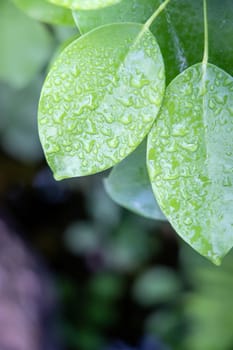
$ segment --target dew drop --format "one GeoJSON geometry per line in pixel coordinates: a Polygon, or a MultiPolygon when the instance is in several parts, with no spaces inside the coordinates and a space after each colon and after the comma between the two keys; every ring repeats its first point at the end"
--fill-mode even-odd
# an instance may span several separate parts
{"type": "Polygon", "coordinates": [[[119,140],[117,138],[113,138],[115,139],[112,139],[108,141],[107,142],[108,146],[112,148],[117,148],[118,144],[119,146],[119,140]]]}
{"type": "Polygon", "coordinates": [[[120,119],[121,123],[125,125],[127,125],[131,123],[132,123],[132,118],[133,120],[132,115],[128,114],[124,114],[120,119]]]}
{"type": "Polygon", "coordinates": [[[189,225],[188,226],[192,225],[193,221],[190,217],[186,217],[184,220],[185,225],[189,225]]]}

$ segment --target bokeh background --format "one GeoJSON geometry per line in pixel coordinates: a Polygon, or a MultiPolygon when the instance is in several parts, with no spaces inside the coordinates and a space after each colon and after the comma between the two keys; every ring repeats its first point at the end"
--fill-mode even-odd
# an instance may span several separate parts
{"type": "Polygon", "coordinates": [[[216,267],[200,256],[180,240],[167,222],[144,219],[120,207],[109,198],[104,189],[103,180],[107,173],[59,182],[55,181],[45,161],[38,137],[37,124],[37,108],[40,90],[50,62],[64,42],[78,33],[75,28],[44,25],[26,16],[7,0],[1,0],[0,7],[0,245],[0,350],[140,350],[233,350],[233,253],[227,255],[221,267],[216,267]]]}

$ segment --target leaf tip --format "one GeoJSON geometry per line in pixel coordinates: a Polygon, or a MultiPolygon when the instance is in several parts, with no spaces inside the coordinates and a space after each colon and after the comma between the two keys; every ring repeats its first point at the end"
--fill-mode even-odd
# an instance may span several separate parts
{"type": "Polygon", "coordinates": [[[219,267],[221,265],[222,261],[222,257],[216,256],[214,256],[210,258],[210,261],[215,265],[219,267]]]}
{"type": "Polygon", "coordinates": [[[61,174],[57,173],[55,173],[54,171],[53,176],[56,181],[60,181],[65,179],[68,177],[66,176],[62,176],[61,174]]]}

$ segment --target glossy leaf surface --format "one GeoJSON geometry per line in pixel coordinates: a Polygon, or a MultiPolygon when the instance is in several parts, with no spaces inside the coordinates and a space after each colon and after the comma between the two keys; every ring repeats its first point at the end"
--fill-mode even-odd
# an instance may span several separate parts
{"type": "Polygon", "coordinates": [[[148,168],[154,192],[163,211],[180,236],[199,252],[217,264],[233,245],[233,147],[232,142],[233,122],[233,78],[222,70],[209,63],[205,72],[201,63],[189,68],[172,81],[167,90],[161,112],[148,137],[148,168]]]}
{"type": "Polygon", "coordinates": [[[151,15],[154,11],[157,6],[159,6],[160,0],[147,0],[146,2],[143,0],[123,0],[113,6],[103,8],[95,10],[91,10],[83,11],[81,10],[73,11],[73,15],[77,25],[79,29],[82,34],[103,25],[113,23],[129,22],[144,23],[151,15]]]}
{"type": "Polygon", "coordinates": [[[66,48],[55,62],[45,82],[42,92],[39,107],[39,130],[46,157],[57,179],[92,174],[111,167],[123,159],[134,150],[147,134],[151,127],[161,105],[164,92],[165,81],[163,60],[157,43],[153,35],[149,31],[141,32],[142,26],[138,24],[114,24],[102,27],[91,32],[75,41],[66,48]]]}
{"type": "Polygon", "coordinates": [[[44,65],[49,57],[51,52],[52,42],[48,31],[39,23],[31,19],[22,12],[17,9],[10,1],[2,0],[0,2],[0,42],[1,48],[0,71],[0,79],[4,80],[17,87],[22,87],[26,85],[44,65]],[[13,30],[12,28],[17,28],[17,30],[13,30]]]}
{"type": "Polygon", "coordinates": [[[122,0],[47,0],[50,2],[55,4],[59,6],[63,6],[72,9],[78,9],[85,10],[96,9],[105,7],[113,5],[121,1],[122,0]]]}
{"type": "Polygon", "coordinates": [[[126,208],[145,217],[160,220],[166,220],[165,216],[162,213],[157,203],[153,194],[147,171],[146,162],[146,143],[143,142],[133,153],[113,168],[108,178],[104,180],[105,187],[107,192],[114,201],[126,208]]]}
{"type": "Polygon", "coordinates": [[[26,13],[30,16],[40,21],[41,21],[53,24],[70,25],[74,25],[74,21],[72,15],[71,10],[60,7],[50,3],[45,0],[13,0],[16,5],[17,6],[26,13]]]}
{"type": "MultiPolygon", "coordinates": [[[[202,60],[203,52],[203,39],[204,35],[203,16],[203,0],[173,0],[166,9],[169,16],[169,20],[171,24],[171,30],[176,33],[177,39],[186,59],[188,66],[197,63],[202,60]]],[[[233,74],[232,58],[233,52],[233,38],[232,34],[233,28],[233,23],[232,19],[233,13],[233,4],[232,0],[210,0],[208,4],[209,44],[209,58],[211,62],[219,66],[231,74],[233,74]]]]}

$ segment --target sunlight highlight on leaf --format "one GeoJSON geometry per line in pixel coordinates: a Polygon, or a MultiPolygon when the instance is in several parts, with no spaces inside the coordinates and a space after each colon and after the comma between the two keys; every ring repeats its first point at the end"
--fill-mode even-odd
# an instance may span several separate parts
{"type": "Polygon", "coordinates": [[[57,5],[66,7],[72,9],[88,10],[92,9],[96,9],[105,7],[113,5],[118,3],[122,0],[48,0],[48,1],[57,5]]]}

